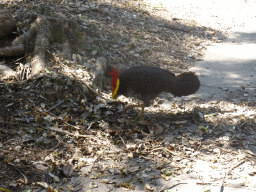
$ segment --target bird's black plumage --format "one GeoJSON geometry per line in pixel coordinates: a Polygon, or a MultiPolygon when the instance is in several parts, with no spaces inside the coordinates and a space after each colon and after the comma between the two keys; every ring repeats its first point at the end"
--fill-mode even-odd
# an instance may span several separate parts
{"type": "MultiPolygon", "coordinates": [[[[144,102],[144,107],[149,106],[151,101],[156,97],[163,92],[169,92],[178,97],[182,96],[186,96],[194,93],[200,88],[200,83],[198,77],[194,74],[190,72],[181,74],[177,76],[167,70],[157,67],[139,66],[135,66],[137,67],[132,67],[121,72],[118,77],[120,81],[119,87],[117,93],[117,95],[131,96],[130,92],[136,93],[136,95],[140,95],[140,99],[144,102]]],[[[107,70],[111,71],[111,67],[107,70]]]]}

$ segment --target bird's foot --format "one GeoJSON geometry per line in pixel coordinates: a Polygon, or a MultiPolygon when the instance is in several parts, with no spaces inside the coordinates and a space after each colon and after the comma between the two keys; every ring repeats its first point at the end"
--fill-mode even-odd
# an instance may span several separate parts
{"type": "Polygon", "coordinates": [[[124,112],[126,112],[131,109],[137,107],[142,107],[142,105],[130,105],[126,107],[125,106],[124,112]]]}
{"type": "Polygon", "coordinates": [[[144,118],[144,112],[140,112],[136,118],[134,119],[137,120],[143,120],[144,118]]]}
{"type": "Polygon", "coordinates": [[[138,114],[138,118],[143,119],[144,117],[144,108],[143,104],[141,105],[131,105],[127,106],[124,110],[124,112],[126,112],[131,109],[137,107],[141,107],[142,109],[140,113],[138,114]]]}
{"type": "Polygon", "coordinates": [[[142,105],[131,105],[127,106],[124,110],[124,112],[126,112],[131,109],[137,107],[141,107],[142,109],[140,113],[139,112],[138,117],[142,118],[143,120],[144,116],[144,104],[140,104],[142,105]]]}
{"type": "Polygon", "coordinates": [[[143,107],[141,111],[138,115],[138,116],[143,117],[144,117],[144,109],[143,107]]]}

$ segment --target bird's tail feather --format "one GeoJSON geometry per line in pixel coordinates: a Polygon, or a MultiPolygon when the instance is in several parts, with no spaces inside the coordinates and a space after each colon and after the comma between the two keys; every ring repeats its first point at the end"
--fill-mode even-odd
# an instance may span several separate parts
{"type": "Polygon", "coordinates": [[[200,87],[200,82],[198,78],[194,73],[190,72],[186,72],[176,76],[176,82],[174,87],[172,87],[170,91],[173,95],[178,97],[190,95],[195,93],[200,87]]]}

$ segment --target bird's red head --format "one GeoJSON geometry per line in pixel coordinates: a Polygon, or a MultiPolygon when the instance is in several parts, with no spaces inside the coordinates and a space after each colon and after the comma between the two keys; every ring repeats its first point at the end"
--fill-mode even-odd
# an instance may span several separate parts
{"type": "Polygon", "coordinates": [[[109,74],[113,76],[111,81],[112,91],[113,91],[112,94],[112,98],[114,98],[115,100],[116,96],[119,86],[119,77],[118,79],[119,75],[119,71],[116,69],[112,67],[112,71],[109,71],[109,74]]]}

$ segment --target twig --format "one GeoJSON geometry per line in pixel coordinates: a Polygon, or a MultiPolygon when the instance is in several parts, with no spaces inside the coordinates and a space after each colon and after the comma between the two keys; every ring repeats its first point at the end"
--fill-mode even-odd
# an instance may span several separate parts
{"type": "Polygon", "coordinates": [[[255,153],[254,155],[250,150],[249,152],[247,151],[243,151],[248,155],[256,157],[255,153]]]}
{"type": "Polygon", "coordinates": [[[92,122],[91,122],[87,129],[88,131],[90,129],[94,122],[95,124],[95,121],[94,121],[92,122]]]}
{"type": "Polygon", "coordinates": [[[178,183],[176,184],[171,187],[165,190],[167,190],[167,191],[179,185],[184,184],[189,184],[187,183],[178,183]]]}
{"type": "Polygon", "coordinates": [[[164,150],[168,152],[174,156],[174,155],[169,149],[165,148],[163,148],[164,150]]]}
{"type": "Polygon", "coordinates": [[[57,139],[59,143],[54,147],[52,148],[53,150],[57,148],[62,142],[64,139],[64,138],[60,140],[58,137],[60,136],[55,134],[54,135],[56,139],[57,139]]]}
{"type": "Polygon", "coordinates": [[[226,176],[226,172],[222,180],[221,185],[220,192],[223,192],[224,190],[224,183],[226,176]]]}
{"type": "Polygon", "coordinates": [[[48,127],[49,130],[50,128],[50,130],[59,132],[67,134],[73,136],[81,137],[88,138],[92,138],[95,136],[87,135],[79,135],[72,133],[69,132],[65,130],[63,130],[56,128],[52,127],[48,127]]]}
{"type": "Polygon", "coordinates": [[[119,135],[119,137],[120,137],[122,141],[126,148],[126,145],[122,137],[119,135]]]}
{"type": "Polygon", "coordinates": [[[64,102],[64,100],[61,100],[61,101],[49,109],[43,112],[49,112],[50,111],[64,102]]]}
{"type": "Polygon", "coordinates": [[[180,41],[176,35],[172,30],[170,30],[173,34],[177,40],[178,42],[179,45],[180,43],[179,44],[180,41]]]}
{"type": "Polygon", "coordinates": [[[51,113],[50,112],[51,115],[60,120],[67,125],[79,130],[80,128],[71,124],[70,124],[61,118],[51,113]]]}
{"type": "Polygon", "coordinates": [[[246,162],[244,161],[246,160],[242,160],[242,161],[233,166],[228,172],[229,175],[230,173],[230,172],[236,168],[246,162]]]}
{"type": "Polygon", "coordinates": [[[16,168],[13,164],[9,163],[8,164],[12,166],[13,166],[13,168],[17,170],[24,178],[24,182],[26,185],[28,181],[25,175],[20,171],[18,171],[20,170],[16,168]]]}
{"type": "MultiPolygon", "coordinates": [[[[84,84],[92,91],[97,95],[106,100],[111,100],[113,99],[106,98],[104,97],[93,89],[85,82],[81,80],[80,81],[84,84]]],[[[75,76],[76,78],[78,77],[76,76],[75,76]]],[[[72,72],[71,73],[74,75],[72,72]]],[[[95,84],[94,86],[96,87],[95,84]]]]}
{"type": "Polygon", "coordinates": [[[244,161],[246,160],[242,160],[242,161],[238,163],[231,168],[230,168],[228,172],[226,172],[221,182],[221,185],[220,192],[223,192],[224,190],[224,185],[225,179],[227,174],[230,174],[231,170],[232,170],[236,168],[246,162],[244,161]]]}
{"type": "Polygon", "coordinates": [[[164,191],[163,190],[166,186],[165,184],[159,191],[160,192],[164,191]]]}
{"type": "Polygon", "coordinates": [[[28,54],[27,54],[20,58],[16,60],[9,63],[7,64],[11,64],[16,62],[32,54],[30,53],[28,54]]]}
{"type": "MultiPolygon", "coordinates": [[[[0,83],[0,85],[14,84],[17,84],[21,82],[22,81],[18,81],[14,82],[10,82],[0,83]]],[[[23,80],[22,82],[24,83],[28,81],[29,80],[23,80]]]]}
{"type": "MultiPolygon", "coordinates": [[[[69,126],[70,126],[76,129],[80,129],[80,128],[70,124],[61,118],[57,116],[52,113],[48,112],[50,114],[56,118],[62,121],[69,126]]],[[[37,107],[37,106],[34,107],[41,113],[45,112],[41,110],[37,107]]]]}
{"type": "Polygon", "coordinates": [[[121,55],[126,59],[126,56],[124,55],[119,51],[117,52],[121,55]]]}
{"type": "Polygon", "coordinates": [[[27,118],[27,114],[26,116],[22,110],[17,110],[21,113],[20,114],[24,116],[24,117],[27,122],[28,123],[29,123],[29,119],[27,118]]]}
{"type": "MultiPolygon", "coordinates": [[[[72,70],[69,70],[70,73],[78,80],[82,83],[84,84],[92,91],[97,95],[106,100],[113,100],[108,98],[107,99],[98,93],[93,89],[85,82],[80,79],[79,78],[77,75],[72,72],[72,70]]],[[[59,64],[63,66],[62,67],[70,69],[68,67],[63,64],[59,64]]]]}
{"type": "Polygon", "coordinates": [[[108,141],[109,144],[110,142],[108,140],[102,137],[101,138],[96,136],[90,135],[81,135],[78,133],[71,133],[65,130],[63,130],[56,128],[52,127],[48,127],[49,130],[50,128],[50,130],[58,132],[63,133],[76,137],[91,138],[95,139],[96,140],[101,140],[108,141]]]}

